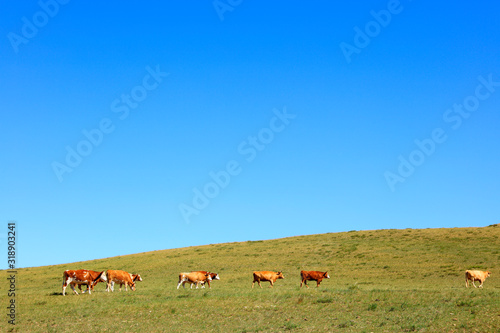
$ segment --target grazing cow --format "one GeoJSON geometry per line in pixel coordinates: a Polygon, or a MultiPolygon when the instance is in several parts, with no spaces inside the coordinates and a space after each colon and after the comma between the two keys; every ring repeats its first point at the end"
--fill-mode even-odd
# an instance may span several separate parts
{"type": "Polygon", "coordinates": [[[483,282],[484,282],[486,278],[490,276],[491,272],[487,271],[471,270],[466,270],[465,275],[466,283],[466,287],[469,287],[469,280],[471,280],[474,287],[477,288],[474,282],[475,281],[479,281],[480,283],[479,287],[482,288],[483,286],[483,282]]]}
{"type": "Polygon", "coordinates": [[[307,288],[309,288],[306,281],[310,281],[312,280],[317,282],[317,286],[318,288],[321,282],[324,278],[330,279],[328,278],[330,278],[327,272],[313,271],[302,271],[300,272],[301,276],[301,282],[300,286],[301,288],[304,283],[307,288]]]}
{"type": "Polygon", "coordinates": [[[211,278],[211,280],[202,281],[200,282],[201,286],[201,288],[205,288],[205,282],[206,282],[211,290],[210,281],[219,280],[220,280],[220,278],[218,274],[212,272],[212,273],[204,271],[198,271],[201,273],[206,274],[204,273],[209,273],[211,278]]]}
{"type": "Polygon", "coordinates": [[[258,285],[262,288],[260,281],[269,281],[270,283],[270,287],[273,287],[274,283],[277,279],[284,279],[282,272],[264,271],[257,271],[252,273],[254,278],[252,285],[252,289],[254,287],[254,283],[258,281],[258,285]]]}
{"type": "Polygon", "coordinates": [[[211,281],[211,276],[209,272],[206,272],[202,273],[198,271],[192,271],[194,272],[186,273],[180,273],[179,276],[179,281],[177,287],[178,290],[181,284],[185,289],[185,284],[186,282],[191,284],[191,289],[194,283],[195,285],[196,283],[196,289],[198,289],[199,285],[202,281],[211,281]]]}
{"type": "Polygon", "coordinates": [[[87,285],[87,290],[91,295],[91,290],[93,290],[93,286],[99,282],[106,282],[107,279],[104,271],[100,272],[97,272],[89,270],[66,270],[63,274],[63,278],[62,293],[65,297],[65,291],[68,284],[69,284],[75,294],[79,295],[73,286],[83,284],[87,285]]]}
{"type": "Polygon", "coordinates": [[[132,291],[135,291],[135,281],[143,281],[139,274],[133,275],[127,272],[120,270],[107,270],[106,272],[107,282],[107,286],[106,291],[110,291],[114,292],[114,284],[115,282],[120,284],[120,291],[123,284],[125,284],[125,290],[128,291],[127,287],[130,285],[132,291]]]}
{"type": "MultiPolygon", "coordinates": [[[[132,274],[132,280],[134,283],[138,281],[142,282],[143,281],[140,275],[138,274],[132,274]]],[[[115,281],[112,281],[111,286],[111,290],[114,291],[114,287],[115,281]]],[[[117,282],[120,284],[120,288],[119,291],[121,292],[122,287],[124,283],[125,282],[117,282]]]]}

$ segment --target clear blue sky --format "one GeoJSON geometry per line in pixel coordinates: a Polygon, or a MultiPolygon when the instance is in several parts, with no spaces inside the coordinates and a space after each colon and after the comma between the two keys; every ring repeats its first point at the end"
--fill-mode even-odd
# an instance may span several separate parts
{"type": "MultiPolygon", "coordinates": [[[[500,222],[500,22],[497,16],[500,6],[492,1],[441,3],[426,1],[366,1],[338,4],[332,1],[286,2],[220,0],[214,1],[129,1],[122,3],[42,0],[7,3],[0,12],[0,120],[0,214],[2,221],[0,240],[5,248],[8,221],[17,221],[18,267],[58,264],[148,251],[215,243],[278,238],[298,235],[368,229],[484,226],[500,222]]],[[[8,267],[4,259],[0,268],[8,267]]]]}

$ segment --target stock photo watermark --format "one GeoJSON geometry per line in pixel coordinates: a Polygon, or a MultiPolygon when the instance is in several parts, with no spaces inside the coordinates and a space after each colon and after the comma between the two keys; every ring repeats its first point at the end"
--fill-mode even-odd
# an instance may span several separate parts
{"type": "MultiPolygon", "coordinates": [[[[420,140],[414,140],[416,148],[406,156],[400,155],[398,157],[399,164],[396,172],[388,171],[384,172],[384,177],[388,186],[393,193],[396,189],[396,185],[405,182],[407,178],[414,174],[417,168],[423,164],[436,150],[438,146],[446,141],[448,137],[446,130],[441,127],[438,127],[432,130],[430,137],[420,140]]],[[[454,103],[452,107],[446,110],[443,114],[442,118],[444,122],[450,126],[452,130],[458,130],[462,125],[464,120],[467,119],[479,109],[481,102],[486,100],[496,91],[495,87],[500,87],[500,81],[493,81],[493,74],[489,74],[487,78],[480,76],[476,79],[480,82],[476,87],[473,94],[466,96],[460,104],[454,103]]]]}
{"type": "MultiPolygon", "coordinates": [[[[63,182],[65,173],[70,173],[82,163],[85,157],[87,157],[92,153],[94,149],[101,145],[105,137],[114,131],[116,127],[111,118],[105,117],[101,119],[96,127],[89,130],[84,128],[81,132],[83,137],[75,146],[65,146],[66,154],[64,162],[53,161],[51,167],[59,182],[63,182]]],[[[147,97],[148,93],[158,88],[159,84],[170,74],[160,70],[159,65],[153,68],[147,65],[145,69],[147,73],[143,78],[141,84],[134,86],[129,93],[123,93],[120,97],[113,100],[110,106],[111,111],[116,114],[121,121],[125,120],[130,115],[130,111],[137,108],[140,102],[144,101],[147,97]]]]}
{"type": "Polygon", "coordinates": [[[390,24],[394,16],[400,14],[404,8],[399,0],[389,0],[386,5],[386,9],[382,9],[377,11],[371,9],[370,14],[373,19],[366,23],[363,28],[356,26],[353,29],[355,33],[353,39],[352,43],[340,42],[339,46],[348,64],[351,63],[353,54],[358,54],[371,43],[372,39],[376,38],[382,31],[385,28],[390,24]]]}
{"type": "Polygon", "coordinates": [[[220,20],[223,21],[224,19],[224,14],[227,12],[231,12],[244,1],[242,0],[214,0],[213,3],[214,8],[220,20]]]}
{"type": "Polygon", "coordinates": [[[28,44],[30,40],[37,36],[38,32],[49,23],[49,21],[57,15],[62,5],[69,4],[70,0],[41,0],[37,2],[40,9],[37,11],[29,18],[25,16],[21,17],[22,25],[20,33],[10,32],[6,35],[15,53],[19,53],[19,46],[23,44],[28,44]]]}
{"type": "Polygon", "coordinates": [[[16,325],[16,321],[17,309],[18,305],[16,301],[16,294],[17,272],[16,268],[17,262],[17,251],[18,247],[17,240],[18,235],[16,225],[16,221],[9,221],[7,224],[7,279],[7,294],[9,302],[7,308],[7,318],[8,324],[12,325],[16,325]]]}
{"type": "MultiPolygon", "coordinates": [[[[215,171],[210,171],[208,175],[210,180],[200,187],[193,188],[193,197],[190,205],[183,203],[179,204],[178,208],[185,222],[189,224],[190,220],[193,215],[199,215],[201,211],[207,208],[212,200],[218,196],[230,183],[232,178],[240,174],[243,170],[243,163],[235,159],[227,161],[223,170],[215,171]]],[[[249,136],[237,146],[237,153],[248,163],[254,161],[258,154],[274,141],[276,135],[286,129],[297,115],[287,113],[286,106],[283,110],[273,109],[274,116],[270,119],[268,126],[264,127],[255,135],[249,136]]]]}

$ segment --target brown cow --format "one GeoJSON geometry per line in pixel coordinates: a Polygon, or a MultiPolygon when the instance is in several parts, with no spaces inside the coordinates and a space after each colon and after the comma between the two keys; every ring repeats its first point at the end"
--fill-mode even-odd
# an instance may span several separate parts
{"type": "Polygon", "coordinates": [[[474,287],[477,288],[474,282],[475,281],[480,281],[480,283],[479,287],[482,288],[483,286],[483,282],[484,282],[486,278],[490,276],[491,272],[487,271],[471,270],[466,270],[465,275],[466,283],[466,287],[469,287],[469,280],[471,280],[474,287]]]}
{"type": "Polygon", "coordinates": [[[252,285],[252,289],[254,287],[254,283],[257,281],[259,286],[262,288],[260,281],[269,281],[270,283],[270,287],[273,287],[274,283],[277,279],[284,279],[282,272],[264,271],[257,271],[252,273],[254,278],[252,285]]]}
{"type": "MultiPolygon", "coordinates": [[[[143,281],[140,275],[138,274],[132,274],[132,280],[134,283],[138,281],[142,282],[143,281]]],[[[113,281],[112,280],[111,286],[111,290],[114,291],[114,286],[115,282],[113,281]]],[[[124,283],[125,282],[117,282],[120,284],[120,288],[119,291],[121,292],[122,287],[124,283]]]]}
{"type": "Polygon", "coordinates": [[[179,280],[177,288],[178,290],[181,284],[185,289],[185,284],[186,282],[191,284],[191,289],[194,283],[195,285],[196,283],[196,289],[198,289],[199,285],[202,281],[211,281],[211,277],[209,272],[203,273],[199,271],[192,271],[194,272],[186,273],[180,273],[179,276],[179,280]]]}
{"type": "Polygon", "coordinates": [[[205,288],[204,284],[207,283],[211,290],[210,281],[219,280],[221,279],[217,273],[202,271],[198,271],[201,273],[206,274],[204,273],[209,273],[211,278],[211,280],[200,281],[201,287],[201,288],[205,288]]]}
{"type": "Polygon", "coordinates": [[[107,282],[107,286],[106,291],[110,291],[114,292],[114,284],[115,282],[120,284],[120,291],[123,284],[125,284],[125,290],[128,291],[127,287],[130,285],[132,291],[135,291],[135,280],[142,281],[139,275],[133,275],[127,272],[120,270],[107,270],[106,272],[107,282]]]}
{"type": "Polygon", "coordinates": [[[79,295],[73,286],[78,285],[87,284],[87,290],[91,295],[91,290],[93,290],[93,286],[99,282],[106,282],[107,279],[104,271],[100,272],[97,272],[89,270],[66,270],[63,274],[63,278],[62,293],[65,297],[65,291],[68,284],[69,284],[75,294],[79,295]]]}
{"type": "Polygon", "coordinates": [[[330,278],[327,272],[313,271],[302,271],[300,272],[302,281],[301,282],[300,286],[301,288],[304,283],[307,288],[309,288],[306,281],[310,281],[312,280],[317,282],[317,286],[318,288],[321,282],[324,278],[330,279],[328,278],[330,278]]]}

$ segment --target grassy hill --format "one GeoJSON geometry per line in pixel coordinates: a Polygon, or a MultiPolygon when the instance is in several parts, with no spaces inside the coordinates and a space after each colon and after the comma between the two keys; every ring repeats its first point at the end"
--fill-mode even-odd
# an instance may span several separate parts
{"type": "MultiPolygon", "coordinates": [[[[424,229],[357,231],[294,237],[274,240],[219,244],[151,252],[63,265],[19,269],[17,287],[17,324],[12,331],[25,332],[78,332],[87,331],[154,332],[385,332],[421,331],[430,332],[500,332],[500,225],[481,228],[424,229]],[[66,298],[61,295],[62,274],[65,269],[84,269],[96,270],[119,269],[141,274],[143,282],[137,282],[137,291],[106,293],[104,284],[98,284],[93,294],[74,295],[68,286],[66,298]],[[212,289],[176,289],[179,271],[208,270],[219,273],[221,280],[212,282],[212,289]],[[251,287],[253,270],[281,270],[286,278],[278,281],[272,289],[263,281],[263,289],[251,287]],[[323,281],[319,288],[299,288],[301,269],[328,271],[331,278],[323,281]],[[492,271],[483,289],[465,288],[464,272],[467,268],[492,271]]],[[[1,301],[5,308],[8,303],[3,270],[1,301]]],[[[0,325],[1,331],[12,330],[4,315],[0,325]]]]}

